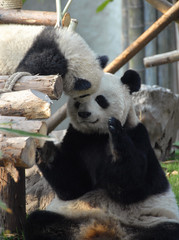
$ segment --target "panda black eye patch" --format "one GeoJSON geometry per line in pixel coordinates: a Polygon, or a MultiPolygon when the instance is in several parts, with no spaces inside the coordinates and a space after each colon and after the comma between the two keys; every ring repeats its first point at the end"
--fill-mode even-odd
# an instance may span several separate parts
{"type": "Polygon", "coordinates": [[[78,109],[80,105],[80,103],[79,102],[75,102],[74,106],[75,106],[76,109],[78,109]]]}
{"type": "Polygon", "coordinates": [[[109,106],[109,103],[106,98],[102,95],[98,95],[95,100],[99,105],[101,107],[105,109],[109,106]]]}

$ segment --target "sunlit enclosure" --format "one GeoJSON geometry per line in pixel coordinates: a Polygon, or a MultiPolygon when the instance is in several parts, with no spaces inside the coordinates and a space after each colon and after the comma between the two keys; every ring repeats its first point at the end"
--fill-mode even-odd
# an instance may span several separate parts
{"type": "Polygon", "coordinates": [[[179,0],[62,0],[0,0],[0,240],[154,240],[179,240],[179,91],[179,0]]]}

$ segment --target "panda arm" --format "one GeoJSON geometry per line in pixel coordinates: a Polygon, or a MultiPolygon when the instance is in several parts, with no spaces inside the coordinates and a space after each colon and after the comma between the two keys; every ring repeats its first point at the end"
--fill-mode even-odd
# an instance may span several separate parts
{"type": "Polygon", "coordinates": [[[46,142],[43,148],[38,150],[37,157],[37,164],[39,168],[42,172],[44,176],[60,198],[60,199],[65,200],[71,200],[76,198],[91,190],[92,186],[91,178],[90,177],[88,171],[80,158],[79,154],[74,150],[73,143],[71,143],[70,135],[68,138],[68,132],[65,141],[61,148],[57,148],[54,144],[50,142],[46,142]]]}
{"type": "Polygon", "coordinates": [[[168,187],[168,183],[162,170],[156,158],[150,143],[149,139],[148,134],[144,126],[140,122],[135,128],[125,131],[127,130],[123,129],[120,122],[114,118],[109,119],[109,128],[112,146],[112,152],[114,157],[113,161],[109,162],[106,168],[105,176],[106,186],[107,190],[112,197],[117,200],[126,204],[133,203],[142,200],[144,200],[147,196],[165,191],[168,187]]]}

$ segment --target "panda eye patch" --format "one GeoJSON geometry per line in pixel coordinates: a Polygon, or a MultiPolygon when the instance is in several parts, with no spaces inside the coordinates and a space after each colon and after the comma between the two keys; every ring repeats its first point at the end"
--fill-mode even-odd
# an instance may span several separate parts
{"type": "Polygon", "coordinates": [[[76,109],[78,109],[80,105],[80,103],[79,102],[75,102],[74,106],[75,106],[76,109]]]}
{"type": "Polygon", "coordinates": [[[102,95],[98,95],[95,100],[99,105],[100,106],[105,109],[106,108],[109,106],[109,103],[106,98],[102,95]]]}

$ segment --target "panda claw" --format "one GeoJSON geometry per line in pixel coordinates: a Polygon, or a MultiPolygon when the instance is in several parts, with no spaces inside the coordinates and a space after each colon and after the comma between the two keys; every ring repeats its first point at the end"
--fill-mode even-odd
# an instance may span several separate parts
{"type": "Polygon", "coordinates": [[[112,117],[108,120],[109,130],[113,135],[114,133],[121,134],[123,132],[123,128],[120,121],[113,117],[112,117]]]}

